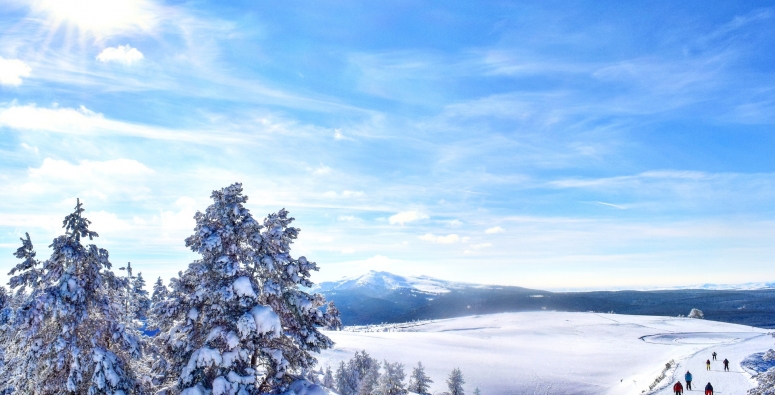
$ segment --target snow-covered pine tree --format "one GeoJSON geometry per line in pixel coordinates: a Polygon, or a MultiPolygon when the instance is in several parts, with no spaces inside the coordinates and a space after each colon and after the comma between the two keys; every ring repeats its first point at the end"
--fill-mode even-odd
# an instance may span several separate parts
{"type": "Polygon", "coordinates": [[[692,308],[692,309],[687,317],[689,318],[704,319],[704,313],[700,310],[696,308],[692,308]]]}
{"type": "Polygon", "coordinates": [[[410,377],[409,385],[407,389],[412,392],[422,395],[430,395],[430,383],[434,382],[425,374],[424,367],[421,362],[418,362],[418,366],[414,368],[410,377]]]}
{"type": "Polygon", "coordinates": [[[169,291],[162,281],[161,277],[158,277],[157,281],[154,283],[153,292],[151,298],[151,303],[153,304],[157,303],[167,297],[169,291]]]}
{"type": "Polygon", "coordinates": [[[11,315],[9,306],[9,296],[5,287],[0,286],[0,369],[2,368],[3,364],[8,332],[8,324],[11,315]]]}
{"type": "Polygon", "coordinates": [[[757,382],[757,387],[749,390],[747,394],[750,395],[775,395],[775,366],[764,372],[760,373],[756,376],[757,382]]]}
{"type": "Polygon", "coordinates": [[[326,328],[330,330],[334,330],[338,331],[342,329],[342,322],[340,316],[340,312],[335,305],[333,301],[329,301],[326,307],[325,315],[327,320],[326,328]]]}
{"type": "Polygon", "coordinates": [[[473,392],[473,395],[481,395],[481,392],[479,388],[477,386],[473,392]]]}
{"type": "Polygon", "coordinates": [[[15,315],[13,333],[6,349],[6,364],[0,371],[1,385],[6,392],[24,394],[108,394],[117,395],[146,393],[134,368],[141,357],[141,342],[136,328],[125,326],[121,321],[120,301],[115,299],[116,291],[126,286],[125,282],[110,272],[109,252],[92,244],[83,245],[80,240],[87,237],[91,240],[99,235],[88,228],[90,221],[83,216],[83,207],[78,199],[74,212],[64,219],[65,234],[56,238],[50,246],[53,251],[49,260],[38,262],[28,234],[14,256],[24,260],[8,273],[12,276],[9,284],[21,292],[29,286],[30,291],[15,315]]]}
{"type": "Polygon", "coordinates": [[[0,327],[6,325],[10,319],[11,313],[10,302],[11,298],[5,287],[0,286],[0,327]]]}
{"type": "Polygon", "coordinates": [[[377,387],[374,392],[377,395],[404,395],[408,393],[403,382],[405,377],[403,364],[397,362],[395,363],[389,363],[388,361],[384,361],[383,366],[384,371],[378,381],[377,387]]]}
{"type": "Polygon", "coordinates": [[[317,329],[328,323],[320,308],[325,304],[324,296],[301,291],[300,286],[311,287],[310,271],[317,270],[316,264],[303,257],[294,260],[290,254],[290,246],[300,230],[289,226],[293,220],[284,209],[267,217],[262,226],[243,205],[247,200],[240,183],[212,192],[213,203],[204,212],[197,212],[195,233],[186,240],[186,245],[202,256],[172,281],[169,296],[153,305],[151,313],[162,332],[157,337],[165,362],[156,366],[162,367],[167,393],[195,394],[211,391],[213,395],[274,393],[283,392],[302,370],[311,368],[317,360],[310,354],[329,347],[334,343],[317,329]]]}
{"type": "Polygon", "coordinates": [[[448,388],[451,395],[465,395],[462,385],[466,383],[459,368],[455,368],[450,374],[446,382],[447,382],[448,388]]]}
{"type": "Polygon", "coordinates": [[[135,318],[139,320],[143,320],[147,318],[151,303],[148,291],[144,289],[146,283],[142,276],[141,272],[138,273],[132,284],[132,292],[137,308],[135,318]]]}
{"type": "Polygon", "coordinates": [[[120,305],[122,309],[122,321],[127,325],[140,325],[135,321],[139,311],[138,301],[135,297],[132,284],[136,278],[133,274],[133,272],[130,261],[125,266],[118,269],[127,274],[122,279],[122,287],[114,291],[116,300],[120,301],[120,305]]]}
{"type": "Polygon", "coordinates": [[[340,364],[334,376],[334,388],[339,395],[357,395],[357,385],[358,381],[352,370],[348,369],[348,365],[346,365],[344,361],[340,361],[340,364]]]}
{"type": "Polygon", "coordinates": [[[326,387],[330,389],[334,389],[334,385],[335,385],[333,374],[330,366],[328,365],[327,364],[325,371],[322,384],[326,387]]]}
{"type": "Polygon", "coordinates": [[[380,363],[375,358],[371,358],[367,352],[364,349],[360,354],[356,351],[354,358],[350,362],[350,368],[352,376],[358,380],[356,386],[358,395],[371,395],[378,384],[378,380],[380,377],[379,368],[380,370],[380,363]]]}
{"type": "Polygon", "coordinates": [[[373,395],[378,385],[379,380],[381,376],[379,371],[380,367],[378,363],[370,367],[364,374],[361,378],[359,389],[359,395],[373,395]]]}

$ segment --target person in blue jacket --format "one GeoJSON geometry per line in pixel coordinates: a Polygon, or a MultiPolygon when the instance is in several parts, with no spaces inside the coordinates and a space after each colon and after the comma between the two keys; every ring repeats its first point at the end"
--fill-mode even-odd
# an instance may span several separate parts
{"type": "Polygon", "coordinates": [[[713,388],[710,382],[709,381],[705,388],[705,395],[713,395],[713,388]]]}
{"type": "Polygon", "coordinates": [[[685,375],[686,387],[687,390],[691,390],[692,389],[691,385],[692,379],[692,375],[688,370],[685,375]]]}

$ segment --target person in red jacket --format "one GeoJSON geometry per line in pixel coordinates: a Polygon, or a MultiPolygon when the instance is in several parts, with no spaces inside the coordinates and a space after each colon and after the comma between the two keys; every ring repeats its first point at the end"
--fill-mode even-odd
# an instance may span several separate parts
{"type": "Polygon", "coordinates": [[[682,395],[683,391],[683,387],[680,381],[679,381],[674,384],[673,389],[675,393],[675,395],[682,395]]]}

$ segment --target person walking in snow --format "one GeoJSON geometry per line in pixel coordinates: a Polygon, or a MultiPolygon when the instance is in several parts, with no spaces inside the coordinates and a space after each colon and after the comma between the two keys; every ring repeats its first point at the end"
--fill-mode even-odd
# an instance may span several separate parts
{"type": "Polygon", "coordinates": [[[675,395],[682,395],[683,391],[683,387],[680,381],[679,381],[675,383],[673,389],[675,393],[675,395]]]}
{"type": "Polygon", "coordinates": [[[725,358],[723,362],[724,366],[724,370],[727,371],[729,371],[729,363],[728,359],[725,358]]]}
{"type": "Polygon", "coordinates": [[[692,374],[687,370],[686,375],[685,373],[686,388],[687,390],[691,390],[692,374]]]}
{"type": "Polygon", "coordinates": [[[710,360],[706,360],[706,366],[707,370],[710,370],[711,363],[710,360]]]}
{"type": "Polygon", "coordinates": [[[712,358],[713,360],[717,360],[717,353],[714,351],[712,354],[712,358]]]}
{"type": "Polygon", "coordinates": [[[713,395],[713,388],[710,382],[709,381],[705,388],[705,395],[713,395]]]}

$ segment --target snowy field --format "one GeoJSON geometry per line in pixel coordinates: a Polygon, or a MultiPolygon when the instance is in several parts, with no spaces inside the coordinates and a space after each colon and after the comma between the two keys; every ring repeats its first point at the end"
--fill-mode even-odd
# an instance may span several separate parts
{"type": "Polygon", "coordinates": [[[763,329],[698,319],[589,313],[527,312],[486,315],[440,320],[406,328],[399,332],[326,332],[336,343],[335,348],[324,352],[319,358],[321,366],[331,365],[334,371],[340,360],[349,360],[356,350],[367,350],[376,359],[403,363],[408,377],[412,367],[422,360],[427,373],[435,382],[432,386],[433,393],[445,390],[445,379],[453,368],[460,367],[466,380],[465,390],[470,394],[478,386],[484,394],[636,394],[649,393],[668,394],[670,386],[689,369],[693,374],[697,388],[711,380],[717,394],[743,394],[755,385],[750,375],[741,368],[740,363],[747,355],[773,348],[774,339],[763,329]],[[678,364],[665,372],[665,379],[650,392],[649,387],[665,370],[665,364],[671,360],[678,364]],[[718,361],[713,363],[711,372],[705,371],[704,363],[714,350],[719,354],[718,361]],[[721,362],[725,357],[730,360],[731,372],[723,372],[721,362]]]}

